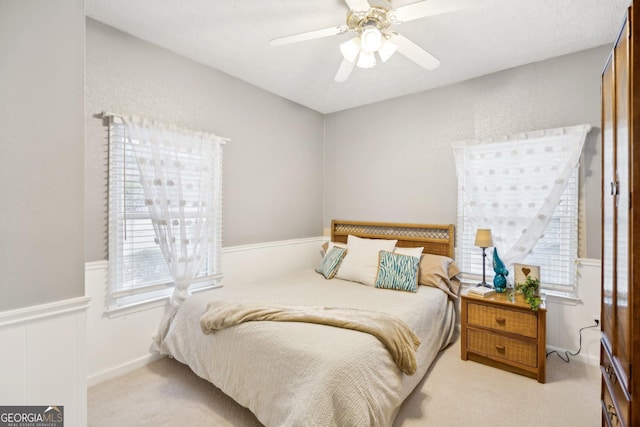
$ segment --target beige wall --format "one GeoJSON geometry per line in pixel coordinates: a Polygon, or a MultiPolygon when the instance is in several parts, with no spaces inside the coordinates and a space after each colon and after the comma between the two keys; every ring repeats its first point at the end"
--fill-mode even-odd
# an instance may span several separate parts
{"type": "Polygon", "coordinates": [[[600,181],[601,177],[600,130],[600,74],[608,53],[608,47],[601,47],[496,73],[458,84],[328,115],[326,119],[325,162],[325,202],[324,225],[328,226],[332,218],[425,223],[456,223],[457,181],[450,143],[459,140],[501,135],[514,132],[544,129],[587,123],[593,127],[586,140],[582,160],[586,199],[586,223],[587,237],[585,258],[600,258],[600,181]]]}
{"type": "Polygon", "coordinates": [[[0,296],[0,311],[67,299],[84,295],[83,213],[84,73],[85,21],[83,0],[34,1],[0,0],[0,198],[2,205],[0,212],[0,296]]]}
{"type": "Polygon", "coordinates": [[[232,139],[225,147],[224,175],[223,246],[229,246],[322,235],[322,180],[324,116],[217,71],[199,64],[87,18],[87,64],[85,185],[86,261],[104,260],[107,255],[107,145],[106,128],[96,114],[104,111],[150,117],[196,130],[211,132],[232,139]]]}

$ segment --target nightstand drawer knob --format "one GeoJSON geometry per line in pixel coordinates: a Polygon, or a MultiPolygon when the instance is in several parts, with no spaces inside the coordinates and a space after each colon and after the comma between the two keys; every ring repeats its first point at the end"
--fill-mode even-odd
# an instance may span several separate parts
{"type": "Polygon", "coordinates": [[[506,319],[504,318],[496,318],[496,320],[495,318],[496,322],[500,324],[504,324],[506,321],[506,319]]]}
{"type": "Polygon", "coordinates": [[[496,344],[495,347],[498,352],[504,353],[504,352],[506,348],[504,345],[502,345],[496,344]]]}

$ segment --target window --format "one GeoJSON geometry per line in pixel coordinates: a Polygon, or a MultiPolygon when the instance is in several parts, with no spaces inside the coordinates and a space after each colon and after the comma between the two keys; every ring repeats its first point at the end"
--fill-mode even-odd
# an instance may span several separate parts
{"type": "MultiPolygon", "coordinates": [[[[457,263],[466,275],[480,276],[482,272],[482,250],[474,245],[476,230],[480,228],[490,228],[494,237],[494,244],[501,258],[510,269],[509,280],[513,283],[513,262],[541,266],[541,288],[575,296],[575,263],[578,256],[578,162],[586,134],[591,126],[584,125],[574,127],[522,134],[497,140],[483,140],[465,141],[453,144],[458,172],[457,263]]],[[[488,249],[486,264],[487,276],[493,277],[492,259],[493,249],[488,249]]]]}
{"type": "MultiPolygon", "coordinates": [[[[541,266],[541,281],[544,288],[551,289],[574,295],[575,261],[577,257],[578,234],[577,197],[578,193],[577,174],[574,172],[564,193],[561,201],[549,223],[542,238],[536,243],[529,255],[520,263],[541,266]]],[[[459,190],[458,195],[458,224],[457,261],[461,270],[469,274],[481,276],[482,272],[482,253],[480,248],[474,246],[475,235],[477,228],[481,228],[465,210],[464,201],[460,200],[464,196],[459,190]]],[[[488,277],[493,277],[492,260],[493,249],[487,249],[486,273],[488,277]]],[[[509,276],[513,282],[513,272],[511,268],[509,276]]],[[[498,251],[501,257],[503,252],[498,251]]]]}
{"type": "MultiPolygon", "coordinates": [[[[141,180],[141,172],[131,139],[126,137],[127,128],[119,117],[110,117],[109,136],[109,309],[113,310],[122,307],[165,298],[171,294],[175,284],[172,272],[160,246],[157,232],[154,228],[154,219],[148,205],[148,198],[141,180]]],[[[221,280],[220,256],[221,242],[221,200],[222,163],[220,150],[219,155],[204,159],[194,159],[198,161],[205,161],[211,173],[196,175],[192,173],[183,179],[210,179],[207,188],[212,188],[215,205],[213,226],[214,231],[207,240],[204,258],[189,289],[193,290],[211,287],[221,280]]],[[[185,222],[193,223],[201,220],[197,209],[187,207],[182,209],[185,222]]],[[[198,186],[189,184],[180,198],[191,200],[197,197],[188,193],[198,186]]],[[[189,150],[178,154],[183,162],[199,154],[189,150]]],[[[156,220],[156,227],[162,220],[156,220]]]]}

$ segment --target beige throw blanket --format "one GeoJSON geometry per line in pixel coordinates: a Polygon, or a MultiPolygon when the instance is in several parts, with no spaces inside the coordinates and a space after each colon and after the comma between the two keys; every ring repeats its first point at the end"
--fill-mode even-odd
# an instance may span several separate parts
{"type": "Polygon", "coordinates": [[[248,321],[281,321],[314,323],[355,330],[373,335],[384,345],[400,369],[407,375],[411,375],[417,370],[415,353],[421,341],[410,328],[401,320],[387,313],[355,309],[331,307],[320,307],[266,304],[257,302],[237,301],[216,301],[208,304],[207,309],[199,320],[203,332],[207,334],[248,321]]]}

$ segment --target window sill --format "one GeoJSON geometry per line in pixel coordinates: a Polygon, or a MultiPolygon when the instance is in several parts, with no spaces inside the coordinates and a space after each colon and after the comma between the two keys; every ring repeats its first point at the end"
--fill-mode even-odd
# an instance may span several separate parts
{"type": "MultiPolygon", "coordinates": [[[[582,301],[578,296],[568,292],[564,292],[556,290],[546,289],[542,288],[540,292],[541,294],[541,298],[545,301],[569,305],[576,305],[582,301]]],[[[475,286],[482,281],[481,277],[476,277],[467,275],[459,279],[464,290],[475,286]]],[[[492,283],[493,277],[489,278],[486,278],[487,283],[492,283]]]]}
{"type": "MultiPolygon", "coordinates": [[[[111,306],[104,311],[108,318],[115,318],[128,315],[139,312],[155,309],[161,307],[165,307],[169,306],[169,302],[170,294],[160,297],[131,304],[120,306],[111,306]]],[[[224,286],[221,284],[215,284],[213,285],[204,287],[193,290],[192,295],[200,292],[220,288],[224,286]]]]}
{"type": "Polygon", "coordinates": [[[569,293],[542,289],[541,292],[543,300],[558,303],[569,305],[576,305],[582,301],[578,296],[569,293]]]}

